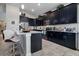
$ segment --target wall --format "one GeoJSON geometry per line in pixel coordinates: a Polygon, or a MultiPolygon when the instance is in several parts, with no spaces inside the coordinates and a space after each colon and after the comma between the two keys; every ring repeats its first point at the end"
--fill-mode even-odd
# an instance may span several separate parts
{"type": "Polygon", "coordinates": [[[77,30],[78,32],[76,38],[77,38],[76,41],[76,46],[79,50],[79,3],[77,6],[77,23],[78,21],[77,26],[77,30]]]}
{"type": "Polygon", "coordinates": [[[77,25],[78,33],[79,31],[79,3],[77,6],[77,23],[78,21],[77,25]]]}
{"type": "Polygon", "coordinates": [[[4,4],[0,4],[0,20],[5,20],[6,12],[6,5],[4,4]]]}
{"type": "Polygon", "coordinates": [[[9,4],[6,4],[6,24],[7,22],[6,27],[7,29],[11,29],[15,31],[19,31],[19,8],[9,4]],[[10,23],[13,21],[16,23],[14,24],[10,23]]]}

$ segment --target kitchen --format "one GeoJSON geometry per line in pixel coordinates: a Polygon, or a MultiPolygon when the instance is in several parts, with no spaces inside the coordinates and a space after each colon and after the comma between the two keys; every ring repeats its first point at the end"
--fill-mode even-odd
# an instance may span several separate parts
{"type": "MultiPolygon", "coordinates": [[[[21,49],[22,48],[23,52],[23,54],[21,55],[26,56],[37,55],[37,53],[39,57],[40,54],[43,55],[47,53],[48,56],[52,55],[53,57],[53,54],[48,52],[47,51],[50,51],[50,47],[49,43],[45,43],[47,42],[51,42],[50,44],[53,46],[51,49],[52,52],[52,49],[54,47],[52,43],[54,43],[61,46],[69,49],[69,51],[67,52],[74,50],[72,51],[77,51],[78,54],[79,50],[78,52],[79,46],[79,41],[78,36],[79,38],[79,32],[78,34],[79,30],[78,31],[79,27],[79,16],[78,18],[79,13],[78,8],[79,10],[79,4],[73,3],[62,3],[64,4],[60,3],[22,3],[24,4],[20,3],[12,3],[14,4],[10,3],[11,4],[7,3],[8,4],[0,4],[1,8],[0,6],[1,11],[0,9],[1,14],[0,15],[0,19],[4,20],[6,23],[6,29],[9,29],[15,31],[17,33],[18,37],[20,36],[20,41],[21,41],[20,45],[23,47],[20,48],[18,49],[21,49]],[[44,51],[46,50],[42,51],[44,47],[45,48],[48,50],[46,51],[44,51]],[[48,46],[43,46],[44,44],[48,44],[48,46]],[[47,47],[49,46],[49,48],[46,48],[47,47]],[[45,52],[44,53],[44,54],[41,53],[45,52]],[[38,52],[41,51],[40,53],[38,52]]],[[[14,52],[12,53],[16,53],[14,44],[16,44],[18,40],[15,40],[15,43],[13,43],[13,48],[14,52]]],[[[22,56],[19,54],[14,54],[14,56],[19,56],[17,55],[22,56]]],[[[60,55],[60,54],[55,52],[55,53],[60,55]]],[[[64,55],[64,53],[62,52],[63,54],[61,55],[64,55]]]]}

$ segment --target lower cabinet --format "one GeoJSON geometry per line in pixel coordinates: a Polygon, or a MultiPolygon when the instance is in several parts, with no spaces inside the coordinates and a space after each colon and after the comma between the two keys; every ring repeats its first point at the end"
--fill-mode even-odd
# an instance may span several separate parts
{"type": "Polygon", "coordinates": [[[76,44],[75,37],[76,39],[75,35],[76,37],[75,33],[65,33],[63,36],[63,38],[65,42],[65,46],[73,49],[76,49],[76,45],[75,47],[76,44]]]}
{"type": "Polygon", "coordinates": [[[33,35],[32,33],[31,40],[31,53],[37,52],[38,51],[42,49],[42,34],[40,33],[34,33],[33,35]]]}
{"type": "Polygon", "coordinates": [[[76,49],[76,45],[75,47],[76,44],[75,39],[76,34],[74,33],[62,32],[49,31],[48,32],[47,30],[46,35],[49,41],[51,41],[64,46],[72,49],[76,49]]]}

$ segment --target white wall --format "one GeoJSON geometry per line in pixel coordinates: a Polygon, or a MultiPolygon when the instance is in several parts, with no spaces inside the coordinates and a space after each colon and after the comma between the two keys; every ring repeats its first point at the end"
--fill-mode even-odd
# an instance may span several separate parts
{"type": "Polygon", "coordinates": [[[77,23],[78,21],[77,25],[78,33],[79,31],[79,3],[77,6],[77,23]]]}
{"type": "Polygon", "coordinates": [[[4,4],[0,4],[0,20],[5,20],[6,12],[6,5],[4,4]]]}
{"type": "Polygon", "coordinates": [[[77,26],[77,30],[78,32],[76,38],[76,46],[79,50],[79,3],[77,6],[77,23],[78,21],[77,26]]]}
{"type": "Polygon", "coordinates": [[[6,27],[7,29],[11,29],[14,30],[19,31],[19,8],[11,5],[10,4],[6,4],[6,24],[7,22],[6,27]],[[10,23],[13,21],[16,23],[14,24],[10,23]]]}

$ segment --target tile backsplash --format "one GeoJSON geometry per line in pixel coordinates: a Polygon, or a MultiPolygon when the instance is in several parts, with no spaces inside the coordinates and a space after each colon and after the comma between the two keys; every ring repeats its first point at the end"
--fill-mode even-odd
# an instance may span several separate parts
{"type": "MultiPolygon", "coordinates": [[[[59,31],[63,31],[66,32],[64,31],[75,32],[79,32],[78,29],[78,24],[76,23],[72,24],[66,24],[58,25],[54,25],[42,26],[37,26],[36,29],[41,30],[46,30],[46,28],[51,28],[49,29],[59,31]]],[[[33,25],[31,28],[34,29],[33,25]]]]}

